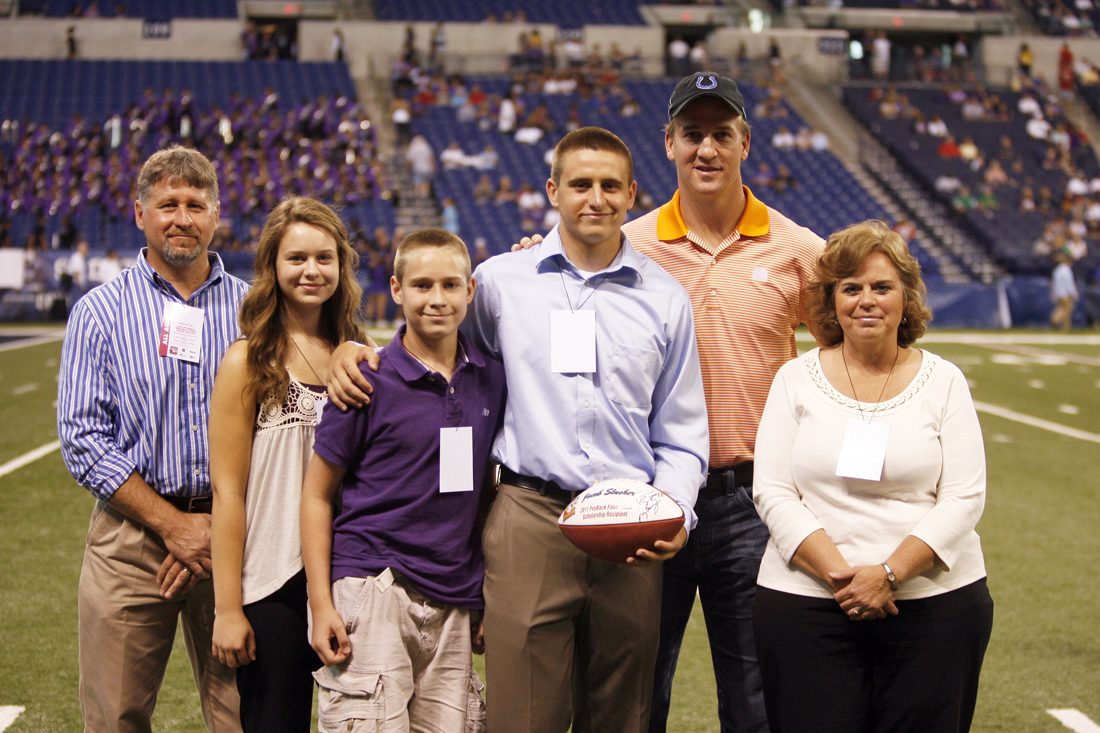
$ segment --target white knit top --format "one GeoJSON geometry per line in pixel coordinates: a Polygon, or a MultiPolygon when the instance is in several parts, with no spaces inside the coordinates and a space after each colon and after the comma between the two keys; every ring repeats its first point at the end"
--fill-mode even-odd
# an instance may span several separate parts
{"type": "Polygon", "coordinates": [[[833,593],[827,584],[789,564],[798,546],[813,532],[822,528],[851,566],[883,563],[909,534],[927,543],[949,570],[938,567],[902,583],[895,596],[902,600],[933,596],[970,584],[986,576],[976,525],[984,508],[986,481],[984,447],[978,419],[964,375],[956,366],[924,350],[918,374],[901,394],[878,405],[863,403],[863,417],[891,425],[881,481],[837,477],[836,467],[848,419],[861,419],[858,403],[835,390],[822,371],[818,348],[783,365],[774,380],[759,427],[754,470],[754,502],[771,535],[757,580],[761,586],[798,595],[831,598],[833,593]]]}
{"type": "Polygon", "coordinates": [[[305,471],[311,458],[315,432],[327,397],[312,391],[292,377],[282,404],[269,397],[258,411],[253,436],[251,465],[246,493],[246,532],[242,569],[242,603],[247,604],[263,599],[278,589],[303,568],[300,538],[299,508],[305,471]]]}

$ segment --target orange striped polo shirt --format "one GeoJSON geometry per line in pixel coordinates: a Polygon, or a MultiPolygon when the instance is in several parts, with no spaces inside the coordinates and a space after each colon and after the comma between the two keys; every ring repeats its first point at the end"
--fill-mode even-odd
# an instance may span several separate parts
{"type": "Polygon", "coordinates": [[[805,319],[805,287],[825,243],[820,237],[762,203],[745,187],[747,206],[734,232],[713,250],[688,228],[681,215],[679,191],[663,206],[622,227],[633,246],[663,267],[685,287],[691,299],[709,416],[712,468],[720,468],[753,459],[758,425],[774,375],[782,365],[796,355],[794,331],[805,319]]]}

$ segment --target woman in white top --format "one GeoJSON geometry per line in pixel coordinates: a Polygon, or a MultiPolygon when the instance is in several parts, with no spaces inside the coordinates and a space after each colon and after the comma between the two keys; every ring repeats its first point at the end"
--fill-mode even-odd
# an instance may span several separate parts
{"type": "Polygon", "coordinates": [[[973,716],[980,668],[991,630],[993,609],[976,525],[984,507],[986,475],[981,431],[966,381],[959,369],[931,353],[911,347],[931,317],[918,264],[899,235],[882,222],[870,220],[830,236],[808,291],[809,324],[823,345],[785,364],[774,380],[759,427],[755,459],[754,502],[771,535],[760,569],[754,619],[769,722],[773,733],[809,731],[943,733],[968,730],[973,716]]]}
{"type": "Polygon", "coordinates": [[[243,731],[308,731],[312,719],[313,671],[321,666],[310,645],[307,628],[307,601],[298,516],[303,478],[326,397],[324,390],[332,348],[346,340],[366,338],[356,320],[362,294],[356,279],[358,256],[349,244],[344,224],[330,207],[309,198],[291,198],[278,205],[268,217],[256,251],[255,279],[239,310],[242,338],[230,346],[219,368],[212,396],[210,422],[210,458],[213,493],[211,547],[216,598],[212,653],[225,665],[236,668],[243,731]]]}

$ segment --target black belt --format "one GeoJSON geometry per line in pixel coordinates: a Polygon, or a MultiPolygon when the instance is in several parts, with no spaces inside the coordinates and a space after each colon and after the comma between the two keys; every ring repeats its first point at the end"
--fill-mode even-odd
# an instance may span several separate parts
{"type": "Polygon", "coordinates": [[[737,465],[712,470],[708,472],[706,484],[699,493],[729,494],[734,492],[739,486],[746,486],[751,489],[753,482],[753,461],[747,461],[737,465]]]}
{"type": "Polygon", "coordinates": [[[560,500],[568,503],[574,498],[577,492],[569,491],[562,488],[555,482],[516,473],[504,465],[500,465],[500,483],[511,485],[537,492],[542,495],[560,500]]]}
{"type": "Polygon", "coordinates": [[[192,497],[164,496],[162,497],[180,511],[187,513],[212,513],[212,494],[207,495],[192,497]]]}

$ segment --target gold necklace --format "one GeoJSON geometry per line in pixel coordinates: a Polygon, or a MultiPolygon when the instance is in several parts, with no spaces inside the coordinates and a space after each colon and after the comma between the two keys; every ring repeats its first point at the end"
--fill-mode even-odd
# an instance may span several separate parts
{"type": "Polygon", "coordinates": [[[293,336],[287,336],[291,341],[318,381],[317,385],[323,385],[325,381],[320,376],[316,369],[313,366],[300,347],[297,343],[293,336]]]}
{"type": "MultiPolygon", "coordinates": [[[[896,349],[895,356],[892,365],[874,408],[869,419],[865,419],[864,422],[869,423],[873,421],[873,418],[879,407],[884,393],[895,367],[900,354],[900,345],[896,349]]],[[[841,349],[842,359],[856,403],[862,419],[864,419],[864,415],[861,404],[848,368],[844,351],[844,346],[842,342],[841,349]]]]}

